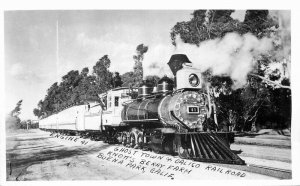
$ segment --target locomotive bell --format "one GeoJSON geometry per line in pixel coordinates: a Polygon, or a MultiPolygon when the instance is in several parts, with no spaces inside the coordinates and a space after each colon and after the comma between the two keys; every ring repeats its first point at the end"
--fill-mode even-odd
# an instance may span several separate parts
{"type": "Polygon", "coordinates": [[[176,76],[177,71],[183,68],[183,64],[186,63],[191,63],[191,62],[185,54],[176,54],[172,55],[168,63],[167,63],[169,66],[174,76],[176,76]]]}
{"type": "Polygon", "coordinates": [[[157,90],[159,92],[165,92],[172,91],[174,87],[174,83],[173,80],[172,80],[166,76],[165,76],[158,81],[157,90]]]}
{"type": "Polygon", "coordinates": [[[140,84],[140,85],[138,89],[138,97],[143,97],[151,94],[153,89],[153,87],[144,81],[140,84]]]}

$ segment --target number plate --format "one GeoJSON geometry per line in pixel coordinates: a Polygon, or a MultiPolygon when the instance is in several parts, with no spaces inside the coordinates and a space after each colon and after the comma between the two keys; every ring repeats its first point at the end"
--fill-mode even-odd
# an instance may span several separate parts
{"type": "Polygon", "coordinates": [[[199,114],[200,113],[199,108],[198,106],[188,106],[187,109],[187,113],[190,114],[199,114]]]}

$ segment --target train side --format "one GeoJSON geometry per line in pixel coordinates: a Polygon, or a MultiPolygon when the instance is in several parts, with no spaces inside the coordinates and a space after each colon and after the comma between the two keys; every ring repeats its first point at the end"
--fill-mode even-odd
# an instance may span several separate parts
{"type": "Polygon", "coordinates": [[[61,133],[77,135],[76,134],[82,135],[88,131],[99,131],[101,128],[101,120],[102,108],[99,103],[88,103],[80,105],[73,106],[65,109],[59,112],[42,119],[39,122],[39,128],[43,130],[61,132],[61,133]]]}
{"type": "Polygon", "coordinates": [[[101,130],[102,111],[102,108],[100,104],[96,103],[94,104],[87,104],[85,105],[84,118],[84,130],[92,132],[93,131],[97,131],[101,130]]]}

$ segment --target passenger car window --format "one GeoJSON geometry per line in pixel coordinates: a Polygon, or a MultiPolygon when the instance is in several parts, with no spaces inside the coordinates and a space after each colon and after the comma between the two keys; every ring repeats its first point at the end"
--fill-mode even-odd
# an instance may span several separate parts
{"type": "Polygon", "coordinates": [[[111,96],[108,96],[108,108],[112,107],[111,106],[111,96]]]}

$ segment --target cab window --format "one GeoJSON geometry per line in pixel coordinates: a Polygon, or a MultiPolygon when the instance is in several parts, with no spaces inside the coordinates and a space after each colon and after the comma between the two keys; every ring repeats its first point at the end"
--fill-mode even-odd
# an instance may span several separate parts
{"type": "Polygon", "coordinates": [[[115,107],[118,107],[119,105],[119,97],[117,95],[115,98],[115,107]]]}

